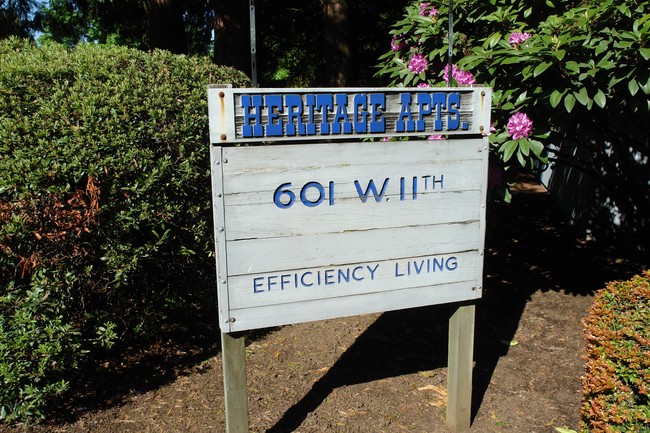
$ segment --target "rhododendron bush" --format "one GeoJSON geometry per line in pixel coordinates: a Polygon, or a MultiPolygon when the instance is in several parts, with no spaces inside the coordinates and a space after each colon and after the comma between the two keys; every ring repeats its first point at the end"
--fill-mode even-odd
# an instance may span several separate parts
{"type": "MultiPolygon", "coordinates": [[[[407,6],[403,18],[389,30],[392,40],[380,61],[377,74],[396,86],[453,86],[486,85],[493,88],[493,105],[490,141],[496,158],[491,158],[493,172],[505,170],[504,184],[517,166],[539,169],[562,157],[569,158],[579,169],[604,179],[616,179],[616,184],[609,190],[624,191],[613,199],[621,213],[632,215],[650,215],[650,172],[639,168],[650,156],[648,130],[650,126],[649,100],[650,88],[650,2],[629,0],[586,2],[555,1],[531,2],[521,0],[455,1],[453,12],[454,23],[450,78],[449,37],[449,2],[414,2],[407,6]],[[569,139],[587,148],[591,159],[579,160],[576,155],[560,155],[557,144],[569,139]]],[[[504,199],[509,200],[507,188],[503,185],[494,185],[504,199]]],[[[649,224],[637,221],[637,225],[648,228],[649,224]]]]}

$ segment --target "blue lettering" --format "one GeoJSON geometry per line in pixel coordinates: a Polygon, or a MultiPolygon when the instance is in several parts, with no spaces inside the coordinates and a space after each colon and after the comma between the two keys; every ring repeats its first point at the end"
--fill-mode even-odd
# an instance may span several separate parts
{"type": "Polygon", "coordinates": [[[425,261],[424,260],[420,260],[419,263],[420,263],[418,267],[418,262],[416,261],[413,262],[415,271],[418,275],[420,274],[424,266],[425,261]]]}
{"type": "Polygon", "coordinates": [[[380,202],[382,199],[390,179],[386,178],[383,183],[381,190],[378,195],[374,180],[370,180],[365,192],[362,191],[359,181],[355,179],[354,183],[358,193],[359,197],[364,204],[367,201],[369,192],[372,192],[376,202],[380,202]]]}
{"type": "Polygon", "coordinates": [[[301,202],[308,207],[315,207],[322,203],[325,196],[325,192],[324,188],[319,182],[312,181],[305,184],[301,190],[300,195],[301,202]],[[307,195],[307,190],[310,188],[315,188],[318,190],[319,194],[318,198],[313,201],[308,200],[307,195]]]}
{"type": "Polygon", "coordinates": [[[442,124],[443,126],[442,117],[442,109],[446,107],[446,94],[442,93],[433,93],[432,96],[433,101],[433,105],[436,109],[436,118],[434,122],[434,131],[438,131],[442,130],[442,124]]]}
{"type": "Polygon", "coordinates": [[[261,280],[265,279],[263,278],[265,277],[257,277],[253,279],[253,289],[254,293],[261,293],[265,291],[262,289],[258,289],[263,286],[262,285],[261,280]]]}
{"type": "Polygon", "coordinates": [[[356,94],[354,97],[354,128],[356,133],[365,133],[367,130],[367,126],[368,112],[366,111],[367,107],[367,102],[365,94],[356,94]],[[360,120],[359,115],[362,115],[360,120]]]}
{"type": "Polygon", "coordinates": [[[310,287],[313,286],[314,283],[306,283],[305,280],[305,276],[308,275],[313,275],[313,272],[309,271],[308,271],[304,273],[303,273],[300,279],[301,284],[306,287],[310,287]]]}
{"type": "Polygon", "coordinates": [[[366,266],[370,273],[371,279],[372,280],[374,280],[374,275],[379,266],[378,262],[374,267],[375,268],[370,268],[372,267],[368,265],[366,266]]]}
{"type": "Polygon", "coordinates": [[[274,276],[268,276],[267,279],[267,285],[268,291],[271,291],[271,287],[278,284],[274,280],[278,278],[277,275],[272,275],[274,276]]]}
{"type": "Polygon", "coordinates": [[[405,275],[404,273],[400,273],[399,270],[399,262],[396,262],[395,265],[395,277],[400,277],[405,275]]]}
{"type": "Polygon", "coordinates": [[[436,266],[441,272],[443,269],[443,267],[445,262],[444,258],[436,259],[438,258],[433,258],[433,269],[434,273],[436,270],[436,266]]]}
{"type": "Polygon", "coordinates": [[[321,134],[330,134],[330,126],[328,122],[328,112],[333,110],[333,98],[332,94],[317,94],[316,97],[316,102],[315,106],[316,110],[321,112],[322,116],[321,127],[321,134]]]}
{"type": "Polygon", "coordinates": [[[457,269],[458,265],[457,261],[457,257],[453,256],[449,258],[446,263],[446,268],[451,271],[457,269]]]}
{"type": "Polygon", "coordinates": [[[334,274],[335,270],[333,269],[328,269],[324,271],[325,277],[324,282],[325,280],[325,285],[331,285],[335,283],[334,278],[334,274]]]}
{"type": "Polygon", "coordinates": [[[357,271],[359,271],[363,269],[363,267],[362,266],[358,266],[354,268],[352,272],[352,278],[357,281],[361,281],[365,278],[362,276],[358,277],[357,275],[357,271]]]}
{"type": "Polygon", "coordinates": [[[305,135],[306,131],[306,126],[302,123],[301,116],[303,112],[303,105],[301,97],[298,95],[286,95],[285,102],[287,109],[287,115],[286,136],[295,136],[296,134],[305,135]]]}
{"type": "Polygon", "coordinates": [[[261,112],[263,104],[263,100],[261,95],[243,95],[241,101],[244,117],[244,121],[242,129],[242,136],[246,138],[255,137],[264,137],[264,131],[261,119],[261,112]],[[251,121],[255,121],[252,126],[251,121]]]}
{"type": "Polygon", "coordinates": [[[423,93],[419,93],[417,96],[418,111],[419,109],[418,119],[416,123],[416,131],[425,131],[426,127],[425,126],[424,115],[428,116],[432,113],[431,98],[429,94],[423,93]]]}
{"type": "Polygon", "coordinates": [[[385,119],[381,115],[379,108],[385,109],[385,94],[382,93],[370,94],[370,123],[369,125],[370,133],[385,133],[385,119]]]}
{"type": "Polygon", "coordinates": [[[411,96],[409,93],[400,93],[400,102],[401,106],[400,111],[398,118],[396,122],[396,132],[413,132],[415,128],[415,123],[412,119],[411,110],[410,108],[411,96]]]}
{"type": "Polygon", "coordinates": [[[339,285],[342,281],[344,281],[348,283],[350,282],[351,273],[350,272],[350,268],[346,268],[345,270],[341,269],[338,269],[338,281],[339,285]]]}
{"type": "Polygon", "coordinates": [[[315,95],[311,94],[307,94],[305,99],[306,99],[305,103],[307,107],[308,118],[308,122],[306,126],[306,131],[307,135],[316,135],[316,126],[314,118],[314,111],[316,103],[316,99],[315,95]]]}
{"type": "Polygon", "coordinates": [[[286,284],[287,285],[291,282],[289,281],[285,281],[285,277],[288,279],[292,275],[288,274],[282,274],[280,278],[280,282],[281,290],[284,290],[286,284]]]}
{"type": "Polygon", "coordinates": [[[347,94],[335,94],[336,105],[336,109],[334,117],[332,124],[332,134],[339,134],[343,133],[348,134],[352,132],[352,125],[349,120],[347,110],[347,94]]]}
{"type": "Polygon", "coordinates": [[[284,107],[282,101],[282,97],[279,95],[267,95],[266,100],[268,116],[268,122],[266,130],[266,135],[272,137],[283,136],[283,120],[278,116],[284,112],[284,107]]]}
{"type": "Polygon", "coordinates": [[[460,93],[451,93],[448,98],[447,105],[448,105],[448,109],[447,130],[458,130],[460,123],[460,115],[458,107],[460,106],[460,93]]]}

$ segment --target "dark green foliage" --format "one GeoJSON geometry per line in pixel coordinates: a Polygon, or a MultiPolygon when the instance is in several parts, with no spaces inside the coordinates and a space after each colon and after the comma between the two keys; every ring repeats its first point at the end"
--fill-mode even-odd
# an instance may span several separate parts
{"type": "Polygon", "coordinates": [[[584,432],[650,432],[650,270],[628,281],[610,283],[606,288],[598,293],[589,315],[585,320],[587,351],[586,373],[582,380],[584,395],[582,411],[584,432]]]}
{"type": "Polygon", "coordinates": [[[72,51],[60,45],[33,46],[23,40],[9,39],[0,44],[0,299],[0,419],[40,417],[47,399],[66,389],[65,374],[87,351],[138,335],[149,335],[164,326],[170,313],[199,300],[201,293],[210,289],[214,278],[212,243],[208,147],[207,86],[210,82],[249,85],[246,76],[229,68],[217,68],[204,59],[175,56],[164,51],[144,52],[117,46],[80,45],[72,51]]]}

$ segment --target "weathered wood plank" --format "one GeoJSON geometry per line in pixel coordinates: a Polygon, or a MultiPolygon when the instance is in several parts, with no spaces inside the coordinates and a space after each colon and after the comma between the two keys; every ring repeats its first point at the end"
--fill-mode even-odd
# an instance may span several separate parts
{"type": "Polygon", "coordinates": [[[235,334],[221,333],[223,377],[225,400],[226,433],[248,433],[248,400],[245,357],[245,345],[244,336],[240,334],[235,334]]]}
{"type": "Polygon", "coordinates": [[[337,265],[360,262],[360,257],[372,256],[374,260],[383,260],[441,254],[456,251],[478,250],[483,244],[477,241],[481,228],[479,221],[470,221],[466,223],[414,226],[398,228],[392,227],[376,230],[372,233],[365,231],[348,231],[340,233],[329,233],[287,237],[279,237],[233,241],[228,244],[228,276],[234,276],[329,265],[337,265]],[[305,253],[297,255],[295,251],[301,251],[305,253]]]}
{"type": "Polygon", "coordinates": [[[324,233],[339,233],[350,231],[366,230],[473,221],[479,221],[481,197],[481,190],[432,194],[421,194],[417,200],[400,200],[398,196],[391,195],[378,202],[371,198],[365,203],[360,203],[358,199],[347,199],[338,201],[334,206],[323,206],[316,208],[294,205],[290,210],[278,208],[272,204],[254,204],[247,206],[226,206],[226,219],[229,223],[226,229],[226,240],[231,241],[243,239],[297,236],[324,233]]]}
{"type": "Polygon", "coordinates": [[[452,312],[449,322],[448,362],[447,424],[458,431],[465,431],[470,428],[471,420],[472,380],[475,310],[475,304],[455,304],[451,306],[452,312]]]}
{"type": "Polygon", "coordinates": [[[238,330],[255,329],[261,327],[329,319],[333,317],[331,312],[335,311],[337,317],[397,310],[427,305],[440,304],[473,299],[480,297],[480,291],[476,289],[476,285],[473,281],[448,284],[438,286],[416,287],[394,291],[380,292],[314,301],[309,304],[301,303],[294,303],[278,305],[262,306],[250,309],[232,310],[231,315],[235,320],[232,324],[233,329],[238,330]]]}
{"type": "Polygon", "coordinates": [[[329,267],[306,268],[269,273],[237,276],[228,279],[231,295],[231,309],[251,308],[289,303],[304,303],[302,308],[306,311],[313,308],[320,309],[318,301],[326,299],[343,298],[382,291],[398,291],[410,287],[433,286],[473,280],[475,286],[479,277],[476,273],[477,267],[477,255],[475,251],[468,251],[435,256],[413,257],[383,261],[365,262],[329,267]]]}

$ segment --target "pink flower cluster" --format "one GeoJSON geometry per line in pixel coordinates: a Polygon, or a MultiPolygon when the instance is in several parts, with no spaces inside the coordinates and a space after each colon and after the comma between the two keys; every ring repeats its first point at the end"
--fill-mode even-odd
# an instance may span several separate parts
{"type": "Polygon", "coordinates": [[[522,33],[518,31],[514,31],[509,37],[509,41],[510,45],[516,48],[517,47],[531,37],[531,34],[527,33],[526,32],[522,33]]]}
{"type": "Polygon", "coordinates": [[[435,134],[428,136],[428,140],[443,140],[447,139],[442,135],[435,134]]]}
{"type": "Polygon", "coordinates": [[[422,16],[428,16],[433,17],[438,16],[439,12],[435,7],[431,6],[431,9],[427,9],[429,8],[429,3],[425,2],[421,2],[423,3],[420,3],[420,9],[419,14],[422,16]]]}
{"type": "MultiPolygon", "coordinates": [[[[452,76],[456,81],[460,85],[468,85],[475,84],[475,79],[472,73],[468,71],[463,71],[459,69],[456,65],[452,65],[452,76]]],[[[446,83],[449,82],[449,64],[443,69],[443,79],[446,83]]]]}
{"type": "Polygon", "coordinates": [[[408,68],[412,73],[417,74],[423,72],[427,69],[428,65],[428,60],[421,54],[414,54],[409,61],[408,68]]]}
{"type": "Polygon", "coordinates": [[[510,117],[507,124],[507,130],[514,140],[521,138],[529,137],[530,133],[532,132],[533,124],[532,120],[524,113],[520,112],[517,112],[510,117]]]}
{"type": "Polygon", "coordinates": [[[393,52],[397,52],[402,50],[406,45],[406,43],[403,37],[403,35],[397,35],[392,38],[391,43],[391,48],[393,52]]]}

